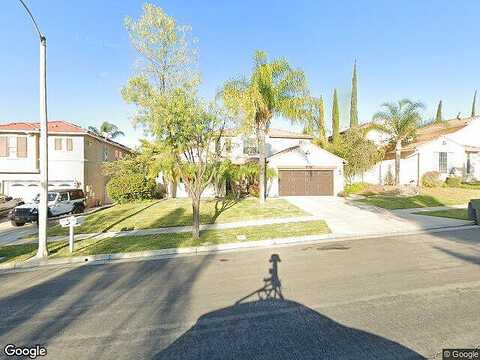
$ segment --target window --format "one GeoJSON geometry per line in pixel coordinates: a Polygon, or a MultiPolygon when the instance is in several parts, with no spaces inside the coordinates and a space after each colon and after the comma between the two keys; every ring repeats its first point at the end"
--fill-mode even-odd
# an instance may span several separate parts
{"type": "Polygon", "coordinates": [[[54,141],[54,149],[57,151],[61,151],[63,146],[63,139],[61,138],[55,138],[54,141]]]}
{"type": "Polygon", "coordinates": [[[69,138],[67,138],[66,141],[66,150],[71,152],[72,150],[73,152],[73,139],[69,138]]]}
{"type": "Polygon", "coordinates": [[[67,201],[69,200],[68,195],[68,193],[64,192],[66,193],[61,193],[59,199],[59,201],[67,201]]]}
{"type": "Polygon", "coordinates": [[[247,155],[253,155],[258,154],[257,143],[256,139],[254,138],[247,138],[245,139],[244,140],[243,153],[247,155]]]}
{"type": "Polygon", "coordinates": [[[71,200],[75,200],[84,198],[84,195],[82,190],[80,189],[78,190],[72,190],[70,193],[70,198],[71,200]]]}
{"type": "Polygon", "coordinates": [[[448,169],[448,165],[447,152],[440,152],[439,155],[439,172],[442,173],[447,173],[448,169]]]}
{"type": "Polygon", "coordinates": [[[104,150],[104,161],[108,161],[108,151],[106,147],[104,150]]]}
{"type": "Polygon", "coordinates": [[[17,137],[17,158],[26,158],[27,156],[27,138],[22,136],[23,137],[17,137]]]}
{"type": "Polygon", "coordinates": [[[232,143],[231,138],[230,140],[229,138],[225,140],[225,149],[227,153],[231,153],[232,149],[232,143]]]}
{"type": "Polygon", "coordinates": [[[0,157],[9,157],[9,138],[5,136],[0,136],[0,157]]]}

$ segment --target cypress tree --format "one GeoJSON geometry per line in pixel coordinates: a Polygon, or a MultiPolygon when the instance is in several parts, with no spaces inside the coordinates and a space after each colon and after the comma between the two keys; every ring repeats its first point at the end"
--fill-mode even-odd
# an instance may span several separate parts
{"type": "Polygon", "coordinates": [[[442,112],[442,101],[440,100],[438,105],[435,120],[435,122],[441,122],[443,121],[442,112]]]}
{"type": "Polygon", "coordinates": [[[473,100],[472,106],[471,117],[477,116],[476,115],[476,100],[477,90],[475,90],[473,100]]]}
{"type": "Polygon", "coordinates": [[[357,98],[357,77],[356,64],[356,60],[355,60],[353,69],[352,84],[351,100],[350,109],[350,128],[355,127],[358,125],[358,119],[357,98]]]}
{"type": "Polygon", "coordinates": [[[334,89],[333,97],[332,118],[332,140],[334,144],[337,144],[340,136],[340,120],[339,107],[338,100],[337,91],[338,90],[334,89]]]}
{"type": "Polygon", "coordinates": [[[319,142],[321,147],[325,147],[326,143],[327,143],[325,127],[324,110],[324,103],[323,98],[321,95],[320,98],[318,102],[318,120],[319,142]]]}

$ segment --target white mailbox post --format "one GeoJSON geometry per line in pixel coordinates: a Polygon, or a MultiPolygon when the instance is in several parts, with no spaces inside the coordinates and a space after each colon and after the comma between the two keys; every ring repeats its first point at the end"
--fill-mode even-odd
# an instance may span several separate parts
{"type": "Polygon", "coordinates": [[[70,216],[70,217],[60,219],[60,225],[63,227],[69,227],[69,249],[70,253],[73,253],[74,247],[74,227],[79,226],[84,223],[84,219],[85,218],[81,217],[70,216]]]}

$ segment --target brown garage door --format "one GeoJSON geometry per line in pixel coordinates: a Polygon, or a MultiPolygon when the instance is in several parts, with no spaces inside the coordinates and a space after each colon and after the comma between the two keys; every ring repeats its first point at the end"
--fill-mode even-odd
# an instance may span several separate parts
{"type": "Polygon", "coordinates": [[[279,170],[279,196],[328,196],[333,195],[333,170],[279,170]]]}

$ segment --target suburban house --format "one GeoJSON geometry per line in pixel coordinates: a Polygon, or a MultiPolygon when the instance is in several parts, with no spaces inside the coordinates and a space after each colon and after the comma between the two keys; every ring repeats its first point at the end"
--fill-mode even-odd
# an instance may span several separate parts
{"type": "MultiPolygon", "coordinates": [[[[63,121],[49,121],[48,126],[48,157],[49,189],[74,188],[82,188],[87,196],[87,206],[93,206],[110,202],[106,193],[106,184],[108,180],[102,173],[101,169],[103,161],[112,161],[122,158],[125,154],[132,153],[131,149],[116,142],[91,132],[76,125],[63,121]]],[[[40,132],[38,123],[17,122],[17,123],[0,124],[0,193],[29,201],[39,193],[39,140],[40,132]]]]}
{"type": "MultiPolygon", "coordinates": [[[[430,171],[439,171],[443,180],[450,176],[459,176],[465,181],[472,181],[480,179],[480,117],[472,117],[474,118],[456,119],[449,120],[441,123],[433,123],[417,130],[415,140],[403,146],[401,154],[400,173],[400,184],[420,184],[422,175],[430,171]]],[[[358,177],[354,180],[377,184],[384,184],[387,177],[394,176],[395,168],[395,150],[388,148],[384,159],[369,171],[358,177]]],[[[380,146],[387,146],[388,137],[376,130],[370,130],[367,134],[368,138],[380,146]]]]}
{"type": "MultiPolygon", "coordinates": [[[[344,189],[344,176],[343,172],[344,160],[312,143],[312,136],[279,129],[270,129],[266,137],[267,157],[267,165],[276,171],[277,176],[267,183],[267,196],[271,197],[286,196],[329,196],[336,195],[344,189]]],[[[221,141],[224,156],[230,158],[234,164],[241,164],[258,160],[258,152],[256,136],[243,134],[235,130],[226,130],[221,141]]],[[[177,190],[177,197],[187,196],[184,185],[180,183],[177,190]]],[[[205,198],[214,195],[214,188],[208,188],[204,194],[205,198]]]]}

